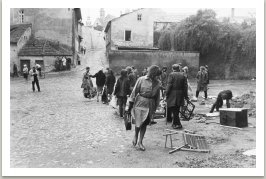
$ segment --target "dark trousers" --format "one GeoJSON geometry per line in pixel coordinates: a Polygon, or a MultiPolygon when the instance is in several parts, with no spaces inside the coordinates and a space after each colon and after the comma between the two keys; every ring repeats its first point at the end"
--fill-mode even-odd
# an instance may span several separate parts
{"type": "Polygon", "coordinates": [[[34,79],[34,81],[32,81],[32,90],[35,91],[35,82],[38,90],[39,91],[40,91],[39,80],[38,79],[34,79]]]}
{"type": "Polygon", "coordinates": [[[172,121],[172,113],[173,115],[173,119],[174,117],[173,121],[173,125],[181,125],[179,116],[180,106],[174,106],[172,107],[168,107],[167,110],[167,121],[170,122],[172,121]]]}
{"type": "MultiPolygon", "coordinates": [[[[223,100],[221,96],[218,96],[217,99],[214,104],[213,104],[211,109],[210,112],[211,114],[213,112],[216,107],[216,111],[219,111],[219,107],[220,109],[223,105],[223,100]]],[[[230,104],[228,99],[226,99],[226,102],[227,108],[230,108],[230,104]]]]}
{"type": "Polygon", "coordinates": [[[13,72],[13,77],[16,77],[14,76],[19,77],[18,72],[16,71],[13,72]]]}
{"type": "Polygon", "coordinates": [[[119,109],[120,117],[123,117],[125,110],[127,99],[126,95],[125,97],[119,97],[117,98],[118,100],[119,109]]]}
{"type": "Polygon", "coordinates": [[[38,68],[37,71],[39,71],[39,76],[42,77],[42,75],[41,68],[38,68]]]}
{"type": "MultiPolygon", "coordinates": [[[[196,97],[197,99],[199,95],[199,91],[197,89],[196,93],[196,97]]],[[[205,97],[206,100],[207,98],[207,91],[204,91],[205,97]]]]}

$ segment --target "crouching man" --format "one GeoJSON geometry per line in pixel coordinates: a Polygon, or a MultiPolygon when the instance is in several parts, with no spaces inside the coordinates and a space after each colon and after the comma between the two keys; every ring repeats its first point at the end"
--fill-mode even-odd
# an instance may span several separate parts
{"type": "Polygon", "coordinates": [[[232,99],[233,95],[232,96],[232,91],[230,90],[226,90],[222,91],[218,94],[216,102],[212,105],[212,107],[210,111],[210,113],[214,113],[213,112],[216,107],[216,111],[219,111],[219,107],[220,109],[223,105],[223,100],[227,100],[226,101],[227,108],[230,108],[230,105],[229,100],[232,99]]]}

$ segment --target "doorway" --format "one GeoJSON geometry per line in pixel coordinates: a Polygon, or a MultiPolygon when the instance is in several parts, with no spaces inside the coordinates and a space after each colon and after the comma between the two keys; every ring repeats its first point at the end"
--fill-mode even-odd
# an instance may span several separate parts
{"type": "Polygon", "coordinates": [[[30,60],[22,59],[24,60],[20,60],[20,72],[23,72],[23,68],[25,64],[26,64],[29,70],[30,70],[31,66],[30,68],[30,60]]]}

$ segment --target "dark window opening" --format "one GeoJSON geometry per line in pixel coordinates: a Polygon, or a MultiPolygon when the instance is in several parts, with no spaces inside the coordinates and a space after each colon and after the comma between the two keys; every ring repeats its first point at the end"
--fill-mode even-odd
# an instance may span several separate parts
{"type": "Polygon", "coordinates": [[[20,23],[24,23],[24,10],[20,10],[19,13],[19,19],[20,23]]]}
{"type": "Polygon", "coordinates": [[[140,21],[142,20],[142,14],[138,14],[137,16],[137,20],[140,21]]]}
{"type": "Polygon", "coordinates": [[[125,41],[131,41],[131,31],[127,31],[126,29],[125,34],[125,41]]]}

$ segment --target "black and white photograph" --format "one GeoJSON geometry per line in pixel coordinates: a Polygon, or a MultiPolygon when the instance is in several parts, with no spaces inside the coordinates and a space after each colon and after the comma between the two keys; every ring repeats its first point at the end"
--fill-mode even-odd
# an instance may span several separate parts
{"type": "Polygon", "coordinates": [[[261,9],[258,5],[242,7],[241,2],[229,4],[225,7],[204,5],[180,7],[178,3],[173,5],[153,7],[152,2],[143,8],[124,3],[122,7],[112,7],[103,3],[99,3],[96,7],[71,1],[71,5],[63,4],[52,7],[26,5],[6,3],[3,30],[3,70],[3,103],[3,145],[4,161],[8,164],[3,168],[5,175],[50,176],[92,176],[164,176],[233,176],[264,175],[263,96],[264,85],[263,66],[263,41],[261,9]],[[236,169],[231,173],[226,173],[227,169],[236,169]],[[78,173],[81,168],[84,174],[78,173]]]}

